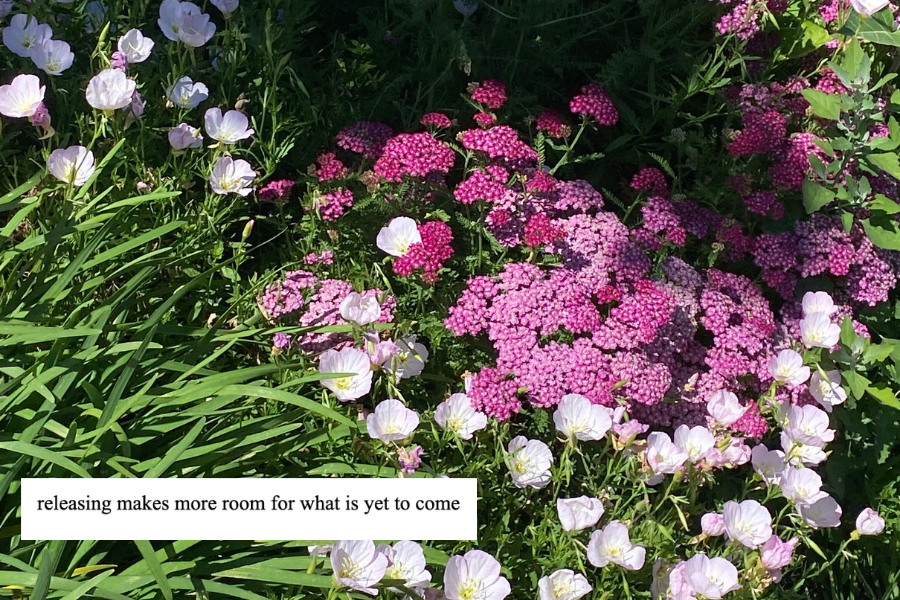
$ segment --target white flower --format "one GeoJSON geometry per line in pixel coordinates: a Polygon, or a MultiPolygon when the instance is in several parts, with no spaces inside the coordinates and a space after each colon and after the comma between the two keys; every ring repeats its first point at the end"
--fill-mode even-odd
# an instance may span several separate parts
{"type": "Polygon", "coordinates": [[[375,322],[381,315],[381,307],[375,295],[371,294],[360,294],[357,292],[352,292],[339,304],[339,312],[342,318],[347,322],[362,326],[375,322]]]}
{"type": "Polygon", "coordinates": [[[252,190],[251,185],[257,174],[252,169],[248,162],[242,159],[234,160],[228,156],[218,158],[213,168],[210,178],[211,187],[215,193],[222,194],[234,193],[246,197],[252,190]]]}
{"type": "Polygon", "coordinates": [[[829,428],[829,418],[827,413],[819,408],[812,405],[791,405],[784,413],[783,428],[793,440],[806,444],[820,447],[834,440],[835,431],[829,428]]]}
{"type": "Polygon", "coordinates": [[[553,458],[548,446],[540,440],[528,440],[522,436],[518,436],[512,439],[508,447],[507,463],[515,486],[521,488],[527,487],[542,488],[550,481],[550,468],[553,458]]]}
{"type": "Polygon", "coordinates": [[[561,400],[552,417],[557,430],[570,440],[578,439],[583,441],[603,439],[612,425],[609,411],[601,405],[591,403],[589,399],[579,394],[566,394],[561,400]]]}
{"type": "Polygon", "coordinates": [[[841,329],[839,325],[832,323],[831,318],[827,315],[823,313],[815,313],[806,317],[800,321],[801,338],[805,346],[809,348],[819,347],[824,348],[831,348],[839,342],[841,329]]]}
{"type": "Polygon", "coordinates": [[[721,598],[727,593],[741,588],[737,583],[738,577],[738,571],[727,559],[719,557],[711,559],[703,554],[697,554],[685,562],[683,576],[692,589],[707,598],[713,600],[721,598]]]}
{"type": "Polygon", "coordinates": [[[731,425],[741,418],[744,414],[746,410],[740,403],[735,394],[725,390],[719,390],[711,396],[707,404],[707,412],[720,424],[726,427],[731,425]]]}
{"type": "Polygon", "coordinates": [[[807,504],[811,504],[828,495],[821,491],[822,481],[821,477],[814,471],[808,468],[797,468],[789,467],[782,473],[780,484],[784,497],[790,501],[798,505],[807,504]]]}
{"type": "Polygon", "coordinates": [[[576,531],[585,529],[593,526],[597,523],[604,512],[604,508],[600,499],[584,496],[567,499],[557,498],[557,509],[559,518],[563,528],[566,531],[576,531]]]}
{"type": "Polygon", "coordinates": [[[438,406],[434,414],[435,420],[441,428],[451,431],[462,439],[467,440],[471,439],[475,431],[482,429],[487,426],[487,418],[485,414],[477,411],[472,407],[470,399],[464,393],[457,393],[452,395],[438,406]]]}
{"type": "Polygon", "coordinates": [[[203,137],[199,129],[193,127],[185,123],[182,123],[177,126],[172,128],[168,132],[168,140],[173,149],[180,151],[189,148],[197,148],[202,147],[203,137]]]}
{"type": "Polygon", "coordinates": [[[91,151],[82,146],[72,146],[65,149],[54,150],[49,156],[47,165],[49,172],[62,182],[79,187],[83,186],[94,172],[94,157],[91,151]]]}
{"type": "Polygon", "coordinates": [[[463,555],[457,555],[450,558],[447,564],[444,575],[444,592],[448,600],[503,600],[510,592],[509,582],[501,574],[501,566],[499,562],[488,554],[480,550],[472,550],[463,555]]]}
{"type": "Polygon", "coordinates": [[[889,4],[889,0],[850,0],[852,7],[859,13],[868,16],[870,16],[884,8],[889,4]]]}
{"type": "Polygon", "coordinates": [[[771,516],[768,510],[758,502],[754,500],[746,500],[740,503],[732,501],[725,504],[723,510],[723,516],[726,534],[729,538],[733,539],[750,548],[755,548],[767,541],[772,536],[771,521],[771,516]]]}
{"type": "Polygon", "coordinates": [[[41,85],[38,77],[30,74],[22,74],[14,78],[10,84],[0,86],[0,114],[14,118],[32,117],[41,105],[45,92],[45,86],[41,85]]]}
{"type": "Polygon", "coordinates": [[[130,105],[136,88],[135,82],[127,78],[124,72],[117,69],[105,69],[91,79],[86,87],[86,100],[94,108],[100,110],[111,110],[120,109],[130,105]]]}
{"type": "Polygon", "coordinates": [[[591,535],[589,544],[587,548],[587,557],[590,563],[597,567],[603,567],[610,563],[616,564],[628,570],[638,570],[643,566],[645,559],[645,548],[631,543],[628,528],[619,521],[612,521],[602,530],[595,530],[591,535]]]}
{"type": "Polygon", "coordinates": [[[790,349],[784,349],[775,357],[771,358],[768,364],[768,370],[770,374],[775,380],[793,385],[798,385],[803,383],[810,377],[810,371],[809,367],[803,365],[802,357],[796,352],[790,349]]]}
{"type": "Polygon", "coordinates": [[[376,240],[377,247],[388,254],[396,257],[403,256],[408,253],[410,246],[416,243],[421,243],[421,236],[418,230],[416,222],[412,219],[408,217],[397,217],[379,231],[376,240]]]}
{"type": "Polygon", "coordinates": [[[376,549],[388,559],[389,565],[384,575],[384,579],[403,580],[405,586],[414,589],[419,589],[429,585],[432,575],[427,569],[426,561],[422,547],[418,543],[411,541],[399,541],[392,546],[385,544],[379,544],[376,549]]]}
{"type": "Polygon", "coordinates": [[[393,375],[398,379],[406,379],[420,375],[424,369],[425,363],[429,356],[429,352],[423,344],[416,342],[416,335],[408,335],[400,339],[396,343],[400,350],[385,366],[385,370],[393,375]]]}
{"type": "Polygon", "coordinates": [[[388,565],[388,558],[378,551],[371,540],[341,540],[334,544],[330,556],[332,569],[336,580],[342,586],[375,596],[378,592],[373,586],[379,582],[383,577],[388,565]]]}
{"type": "Polygon", "coordinates": [[[39,23],[35,17],[21,13],[13,16],[9,26],[5,27],[2,32],[3,44],[11,51],[22,58],[28,58],[32,47],[42,42],[52,38],[52,30],[49,25],[39,23]]]}
{"type": "Polygon", "coordinates": [[[695,463],[702,459],[707,452],[715,445],[715,439],[706,427],[700,426],[696,426],[691,428],[687,425],[681,425],[676,430],[674,436],[674,443],[676,447],[686,453],[687,458],[690,462],[695,463]]]}
{"type": "Polygon", "coordinates": [[[204,118],[206,133],[212,138],[224,144],[232,144],[249,137],[253,134],[254,130],[248,127],[249,123],[247,117],[241,112],[234,110],[227,111],[224,115],[218,107],[207,109],[204,118]]]}
{"type": "Polygon", "coordinates": [[[385,443],[404,439],[410,436],[419,424],[418,414],[413,410],[406,408],[401,401],[394,399],[387,399],[377,405],[373,413],[369,414],[366,420],[367,429],[370,437],[380,440],[385,443]]]}
{"type": "Polygon", "coordinates": [[[666,433],[662,432],[652,432],[647,439],[647,462],[655,474],[672,474],[679,470],[688,457],[687,453],[680,449],[674,444],[666,433]]]}
{"type": "Polygon", "coordinates": [[[538,581],[539,595],[540,600],[577,600],[591,592],[592,588],[585,577],[568,569],[560,569],[548,576],[543,577],[538,581]]]}
{"type": "Polygon", "coordinates": [[[811,504],[800,505],[797,507],[801,517],[814,529],[835,527],[839,526],[842,513],[842,509],[832,497],[826,494],[815,502],[811,504]]]}
{"type": "Polygon", "coordinates": [[[325,352],[320,359],[319,372],[325,374],[343,374],[333,379],[323,379],[321,382],[323,386],[335,393],[338,399],[342,401],[354,400],[363,396],[369,392],[371,388],[373,374],[368,356],[365,352],[351,347],[346,347],[339,351],[332,349],[325,352]]]}
{"type": "Polygon", "coordinates": [[[139,63],[145,61],[149,56],[154,46],[153,40],[144,36],[140,30],[136,29],[132,29],[119,38],[117,46],[120,53],[124,55],[129,63],[139,63]]]}
{"type": "Polygon", "coordinates": [[[837,310],[831,297],[827,292],[819,291],[817,292],[806,292],[802,300],[802,310],[805,317],[815,314],[821,313],[830,316],[837,310]]]}
{"type": "Polygon", "coordinates": [[[239,0],[211,0],[213,5],[220,10],[223,14],[228,15],[235,11],[239,4],[239,0]]]}
{"type": "Polygon", "coordinates": [[[71,66],[74,60],[74,54],[71,50],[69,44],[63,41],[55,40],[46,40],[32,46],[30,50],[30,56],[36,66],[50,75],[59,75],[71,66]]]}
{"type": "Polygon", "coordinates": [[[834,406],[841,404],[847,399],[847,393],[841,386],[841,376],[839,371],[835,370],[826,371],[823,376],[822,372],[818,370],[812,374],[809,385],[809,389],[811,394],[827,412],[832,412],[834,406]]]}
{"type": "Polygon", "coordinates": [[[176,0],[164,0],[160,6],[158,23],[165,36],[172,41],[181,41],[189,46],[200,47],[210,40],[216,29],[215,25],[209,21],[209,15],[201,12],[199,7],[190,2],[180,2],[176,0]]]}
{"type": "Polygon", "coordinates": [[[827,455],[820,444],[813,445],[794,439],[790,431],[783,431],[780,436],[781,444],[785,454],[785,460],[793,465],[812,466],[819,464],[827,459],[827,455]]]}
{"type": "Polygon", "coordinates": [[[785,468],[785,454],[778,450],[770,450],[765,446],[760,444],[754,447],[751,452],[751,462],[755,472],[759,474],[761,478],[770,485],[777,485],[785,468]]]}
{"type": "Polygon", "coordinates": [[[859,515],[856,520],[856,529],[859,535],[878,535],[885,529],[885,521],[877,512],[870,508],[865,508],[859,515]]]}
{"type": "MultiPolygon", "coordinates": [[[[209,14],[183,10],[180,21],[178,34],[181,41],[188,46],[193,47],[200,47],[206,44],[212,37],[215,33],[216,27],[214,23],[210,22],[210,18],[209,14]]],[[[183,6],[191,3],[185,2],[183,6]]]]}
{"type": "MultiPolygon", "coordinates": [[[[194,108],[209,97],[209,90],[206,86],[199,82],[194,83],[190,77],[185,76],[178,80],[169,91],[169,100],[176,106],[180,108],[194,108]]],[[[207,127],[207,133],[210,128],[207,127]]]]}

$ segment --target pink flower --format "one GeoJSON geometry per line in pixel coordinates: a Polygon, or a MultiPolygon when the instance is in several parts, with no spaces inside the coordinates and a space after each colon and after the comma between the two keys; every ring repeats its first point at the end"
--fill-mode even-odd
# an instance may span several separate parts
{"type": "Polygon", "coordinates": [[[767,509],[755,500],[746,500],[740,503],[732,501],[725,504],[723,511],[723,517],[727,536],[750,548],[755,548],[767,541],[772,536],[771,515],[767,509]]]}
{"type": "Polygon", "coordinates": [[[604,508],[600,499],[583,496],[580,497],[567,499],[557,498],[557,509],[559,518],[563,528],[566,531],[576,531],[585,529],[593,526],[597,523],[604,512],[604,508]]]}
{"type": "Polygon", "coordinates": [[[619,521],[612,521],[602,530],[597,530],[592,533],[587,550],[587,556],[590,563],[597,567],[603,567],[610,563],[616,564],[628,570],[638,571],[644,564],[646,551],[644,547],[633,544],[630,540],[628,528],[619,521]]]}
{"type": "Polygon", "coordinates": [[[703,554],[697,554],[684,563],[684,578],[695,592],[713,600],[721,598],[727,593],[741,588],[737,583],[738,575],[737,569],[728,560],[718,557],[711,559],[703,554]]]}
{"type": "Polygon", "coordinates": [[[725,532],[725,528],[723,516],[718,513],[706,513],[701,519],[701,524],[702,532],[706,535],[712,537],[723,535],[725,532]]]}
{"type": "Polygon", "coordinates": [[[800,515],[813,529],[836,527],[840,525],[840,520],[842,513],[842,509],[834,499],[828,494],[813,503],[806,505],[799,505],[798,508],[800,515]]]}
{"type": "Polygon", "coordinates": [[[860,535],[878,535],[885,529],[885,521],[877,512],[870,508],[865,508],[859,515],[856,520],[856,529],[860,535]]]}
{"type": "Polygon", "coordinates": [[[501,81],[494,79],[489,79],[475,85],[471,93],[471,98],[476,101],[487,106],[492,109],[498,109],[508,100],[505,84],[501,81]]]}
{"type": "Polygon", "coordinates": [[[761,559],[766,568],[773,570],[780,569],[789,565],[791,561],[793,552],[799,542],[798,538],[795,537],[786,542],[782,541],[777,535],[772,535],[763,545],[760,549],[761,559]]]}

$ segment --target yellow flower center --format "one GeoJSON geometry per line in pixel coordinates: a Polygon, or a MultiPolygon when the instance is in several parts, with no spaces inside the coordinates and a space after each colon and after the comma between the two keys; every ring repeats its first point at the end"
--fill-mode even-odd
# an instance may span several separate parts
{"type": "Polygon", "coordinates": [[[338,572],[338,578],[355,579],[361,574],[361,565],[355,562],[349,557],[344,557],[340,568],[338,572]]]}
{"type": "Polygon", "coordinates": [[[350,389],[352,385],[352,377],[343,377],[335,380],[335,386],[339,389],[345,391],[350,389]]]}
{"type": "Polygon", "coordinates": [[[477,597],[480,586],[480,581],[470,578],[460,587],[459,594],[460,600],[472,600],[477,597]]]}

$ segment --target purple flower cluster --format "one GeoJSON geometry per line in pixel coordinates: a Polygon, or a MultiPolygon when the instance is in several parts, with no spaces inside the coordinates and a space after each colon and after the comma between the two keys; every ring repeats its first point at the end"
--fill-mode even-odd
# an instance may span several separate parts
{"type": "Polygon", "coordinates": [[[352,207],[354,200],[354,196],[351,190],[344,188],[338,188],[332,191],[327,192],[316,197],[314,201],[314,206],[318,209],[321,216],[324,220],[333,221],[337,219],[343,215],[346,209],[352,207]]]}
{"type": "Polygon", "coordinates": [[[581,87],[581,94],[574,97],[570,102],[570,111],[592,119],[601,126],[613,126],[619,121],[619,115],[614,103],[603,88],[598,84],[592,83],[581,87]]]}
{"type": "Polygon", "coordinates": [[[393,135],[392,129],[386,125],[378,122],[366,121],[361,121],[353,125],[347,127],[340,131],[335,138],[337,145],[342,148],[361,155],[365,158],[371,160],[377,160],[381,155],[386,143],[393,135]]]}
{"type": "Polygon", "coordinates": [[[418,177],[425,177],[433,173],[447,173],[454,164],[456,155],[452,148],[445,143],[436,139],[429,133],[403,133],[389,139],[373,168],[375,174],[386,180],[399,183],[403,180],[403,176],[418,177]]]}

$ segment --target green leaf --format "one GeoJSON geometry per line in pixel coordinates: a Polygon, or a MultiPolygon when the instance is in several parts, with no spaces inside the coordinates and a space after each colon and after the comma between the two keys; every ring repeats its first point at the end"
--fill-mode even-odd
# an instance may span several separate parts
{"type": "Polygon", "coordinates": [[[803,182],[802,190],[803,192],[803,203],[808,215],[817,211],[832,201],[835,197],[834,192],[808,179],[803,182]]]}
{"type": "Polygon", "coordinates": [[[91,478],[90,474],[80,466],[69,459],[59,454],[53,452],[45,448],[19,441],[9,441],[7,442],[0,442],[0,450],[7,450],[40,459],[57,465],[83,478],[91,478]]]}
{"type": "Polygon", "coordinates": [[[883,24],[872,18],[861,19],[860,27],[858,33],[865,41],[881,45],[893,46],[895,47],[900,46],[900,32],[893,31],[885,27],[883,24]]]}
{"type": "Polygon", "coordinates": [[[871,210],[884,212],[889,215],[900,213],[900,205],[881,194],[877,194],[868,206],[871,210]]]}
{"type": "Polygon", "coordinates": [[[900,160],[896,153],[879,153],[877,154],[870,154],[865,157],[866,161],[873,166],[883,170],[889,174],[896,178],[900,178],[900,160]]]}
{"type": "Polygon", "coordinates": [[[826,44],[831,38],[831,34],[826,29],[811,21],[804,21],[801,25],[804,32],[804,36],[814,48],[818,48],[826,44]]]}
{"type": "Polygon", "coordinates": [[[854,371],[848,371],[842,371],[842,376],[844,380],[850,388],[851,392],[856,399],[861,399],[871,382],[865,377],[854,371]]]}
{"type": "Polygon", "coordinates": [[[900,231],[896,222],[892,219],[886,218],[876,219],[873,217],[861,221],[868,237],[873,244],[878,247],[889,250],[900,250],[900,231]]]}
{"type": "Polygon", "coordinates": [[[810,104],[815,115],[830,120],[837,120],[840,118],[841,106],[841,101],[839,96],[822,92],[817,90],[806,89],[802,90],[802,94],[810,104]]]}
{"type": "Polygon", "coordinates": [[[173,596],[172,591],[161,565],[149,541],[134,541],[135,544],[146,562],[151,573],[156,580],[160,590],[166,600],[173,600],[173,596]]]}
{"type": "Polygon", "coordinates": [[[854,219],[853,213],[846,211],[841,211],[841,219],[844,231],[848,233],[851,231],[854,219]]]}
{"type": "Polygon", "coordinates": [[[893,391],[892,391],[886,387],[882,387],[868,386],[867,391],[881,403],[896,410],[900,410],[900,403],[893,391]]]}

